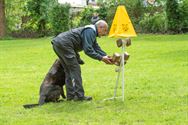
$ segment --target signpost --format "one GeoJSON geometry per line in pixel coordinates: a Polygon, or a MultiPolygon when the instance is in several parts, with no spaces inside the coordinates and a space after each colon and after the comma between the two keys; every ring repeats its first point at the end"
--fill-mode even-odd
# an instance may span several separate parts
{"type": "MultiPolygon", "coordinates": [[[[120,5],[121,6],[118,6],[116,11],[115,16],[113,20],[111,28],[110,27],[109,37],[120,38],[124,38],[135,37],[137,36],[134,29],[130,19],[124,6],[120,5]]],[[[122,71],[122,101],[126,100],[125,99],[124,94],[125,83],[124,74],[124,55],[126,43],[129,41],[126,41],[131,39],[127,39],[125,40],[120,40],[121,42],[122,51],[121,54],[121,62],[119,67],[118,74],[116,82],[116,85],[114,91],[114,96],[111,98],[109,99],[113,99],[117,98],[116,96],[118,84],[119,82],[120,74],[122,71]]]]}

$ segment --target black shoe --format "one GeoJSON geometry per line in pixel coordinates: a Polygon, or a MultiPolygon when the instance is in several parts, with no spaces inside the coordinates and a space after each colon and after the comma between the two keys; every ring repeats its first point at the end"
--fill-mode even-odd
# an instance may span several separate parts
{"type": "Polygon", "coordinates": [[[74,101],[91,101],[92,99],[92,97],[90,96],[86,96],[82,97],[76,97],[75,96],[74,101]]]}
{"type": "Polygon", "coordinates": [[[70,101],[74,100],[74,98],[68,98],[65,100],[70,101]]]}
{"type": "Polygon", "coordinates": [[[74,100],[74,97],[70,96],[69,97],[68,96],[66,100],[68,101],[70,101],[74,100]]]}

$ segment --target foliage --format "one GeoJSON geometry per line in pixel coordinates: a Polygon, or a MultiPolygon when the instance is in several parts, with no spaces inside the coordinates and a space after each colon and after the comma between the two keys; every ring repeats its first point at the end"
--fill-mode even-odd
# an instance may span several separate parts
{"type": "Polygon", "coordinates": [[[165,12],[165,8],[166,2],[163,0],[157,0],[153,3],[155,4],[150,4],[144,5],[144,14],[146,14],[146,13],[152,16],[153,15],[156,13],[161,13],[165,12]]]}
{"type": "Polygon", "coordinates": [[[50,21],[52,26],[52,30],[55,36],[56,35],[60,33],[69,29],[70,22],[69,15],[70,5],[68,4],[58,4],[58,3],[54,5],[50,13],[50,21]]]}
{"type": "MultiPolygon", "coordinates": [[[[188,35],[140,35],[137,37],[132,39],[134,44],[126,49],[131,56],[125,67],[125,103],[119,98],[114,100],[104,101],[103,99],[112,97],[113,96],[117,73],[114,69],[117,68],[113,65],[106,65],[102,62],[96,61],[81,53],[81,57],[86,63],[85,65],[81,66],[83,83],[86,95],[93,96],[93,101],[89,102],[85,102],[63,101],[59,103],[51,103],[32,109],[24,109],[22,105],[27,104],[37,103],[39,96],[39,88],[41,83],[49,69],[57,57],[53,51],[49,42],[51,38],[29,39],[5,40],[0,41],[0,94],[0,116],[0,124],[3,125],[162,125],[187,125],[188,123],[187,115],[188,107],[188,79],[187,75],[188,67],[188,43],[188,35]]],[[[98,39],[98,42],[103,49],[111,56],[114,52],[119,52],[122,50],[116,47],[115,39],[105,37],[98,39]]],[[[117,90],[117,97],[121,96],[122,89],[120,83],[117,90]]]]}
{"type": "Polygon", "coordinates": [[[29,2],[28,0],[26,7],[26,11],[28,12],[28,16],[31,17],[31,22],[32,22],[31,24],[37,25],[37,30],[39,34],[40,32],[41,36],[45,36],[46,32],[46,25],[48,22],[48,10],[49,0],[30,0],[29,2]]]}
{"type": "Polygon", "coordinates": [[[34,38],[41,37],[41,34],[34,30],[33,27],[26,27],[23,29],[19,29],[11,32],[11,36],[15,38],[34,38]]]}
{"type": "Polygon", "coordinates": [[[99,10],[98,8],[97,13],[99,13],[99,17],[104,20],[106,20],[109,26],[110,27],[112,23],[114,15],[115,15],[116,7],[113,2],[113,1],[110,2],[109,0],[108,2],[104,2],[106,3],[100,5],[99,10]]]}
{"type": "Polygon", "coordinates": [[[139,22],[143,17],[144,15],[144,10],[143,1],[141,0],[122,0],[121,4],[125,5],[129,16],[133,24],[133,25],[137,31],[140,29],[139,22]]]}
{"type": "Polygon", "coordinates": [[[110,10],[112,11],[107,11],[107,15],[106,20],[109,25],[109,27],[111,27],[115,14],[116,10],[116,6],[110,6],[110,8],[109,6],[107,10],[111,9],[110,10]]]}
{"type": "Polygon", "coordinates": [[[6,16],[5,14],[6,18],[6,26],[7,24],[6,28],[8,29],[6,29],[8,34],[9,34],[13,31],[17,30],[21,28],[22,19],[22,15],[23,17],[26,13],[26,11],[24,11],[24,7],[27,1],[28,3],[28,0],[5,0],[5,7],[6,5],[5,9],[7,10],[5,10],[6,16]]]}
{"type": "Polygon", "coordinates": [[[5,14],[5,0],[0,0],[0,38],[1,38],[5,37],[6,33],[6,28],[5,21],[6,23],[5,14]]]}
{"type": "Polygon", "coordinates": [[[79,12],[75,14],[71,14],[70,19],[70,27],[72,28],[76,28],[80,26],[82,16],[81,18],[80,13],[82,12],[79,12]]]}
{"type": "Polygon", "coordinates": [[[172,32],[180,32],[181,28],[180,30],[180,23],[181,23],[179,19],[180,18],[180,14],[178,8],[178,1],[176,0],[167,0],[166,5],[167,20],[168,22],[168,30],[172,32]]]}
{"type": "Polygon", "coordinates": [[[178,0],[180,1],[174,0],[167,0],[166,6],[167,18],[168,30],[173,33],[180,33],[186,31],[188,31],[188,1],[186,0],[178,0]]]}
{"type": "Polygon", "coordinates": [[[179,4],[178,10],[180,15],[179,17],[179,21],[180,23],[179,27],[181,30],[181,32],[188,32],[188,1],[186,0],[182,0],[179,4]]]}
{"type": "MultiPolygon", "coordinates": [[[[20,19],[18,20],[19,24],[19,28],[17,28],[14,30],[11,29],[12,33],[13,36],[22,37],[29,37],[33,36],[34,37],[40,36],[45,36],[49,34],[51,32],[57,32],[57,27],[59,27],[63,25],[64,29],[59,29],[59,32],[69,28],[69,24],[65,22],[69,19],[69,15],[65,14],[61,14],[57,15],[58,14],[52,11],[55,11],[54,6],[55,7],[58,7],[58,10],[55,10],[58,11],[59,11],[59,6],[57,0],[29,0],[23,4],[26,6],[21,6],[24,13],[21,13],[23,14],[19,16],[20,19]],[[64,22],[65,23],[57,26],[58,21],[54,21],[55,19],[55,18],[60,20],[63,18],[64,22]],[[55,15],[49,15],[53,13],[55,15]],[[64,17],[59,17],[62,15],[64,17]],[[64,18],[67,17],[67,19],[64,18]],[[56,24],[51,24],[54,23],[56,24]],[[55,27],[56,26],[56,29],[55,27]]],[[[66,10],[62,13],[68,13],[66,12],[70,10],[66,10]]],[[[13,21],[12,22],[15,26],[15,22],[13,21]]],[[[9,24],[11,27],[11,22],[9,24]]]]}
{"type": "Polygon", "coordinates": [[[95,11],[91,6],[89,6],[85,8],[84,9],[81,13],[81,19],[79,20],[81,20],[79,25],[82,26],[91,24],[91,20],[92,16],[95,11]]]}
{"type": "MultiPolygon", "coordinates": [[[[177,33],[188,32],[188,0],[156,0],[154,5],[149,4],[145,5],[142,0],[104,0],[98,0],[99,5],[99,9],[94,9],[90,6],[84,9],[82,12],[74,14],[73,15],[69,13],[70,15],[65,14],[61,14],[59,9],[55,10],[55,6],[59,7],[57,0],[5,0],[6,8],[5,6],[6,12],[6,18],[7,30],[9,34],[17,36],[23,36],[27,37],[27,34],[37,34],[37,36],[44,36],[51,35],[51,31],[56,34],[70,28],[74,28],[80,26],[86,25],[91,23],[91,18],[93,13],[96,12],[98,13],[100,18],[106,20],[110,27],[114,17],[116,9],[119,4],[125,6],[136,31],[139,32],[155,33],[157,32],[162,33],[166,32],[167,33],[177,33]],[[148,25],[146,22],[153,23],[148,25]],[[163,22],[163,24],[159,24],[159,22],[163,22]],[[56,10],[59,14],[59,15],[55,12],[56,10]],[[59,17],[62,16],[67,15],[64,17],[59,17]],[[163,21],[166,19],[168,21],[163,21]],[[160,16],[163,15],[164,17],[160,16]]],[[[65,10],[65,13],[68,13],[68,10],[65,10]]]]}
{"type": "Polygon", "coordinates": [[[100,19],[105,20],[106,20],[108,12],[108,9],[106,5],[104,4],[103,4],[99,7],[100,8],[95,11],[99,14],[100,19]]]}
{"type": "Polygon", "coordinates": [[[166,13],[164,12],[162,13],[156,13],[153,15],[145,14],[143,18],[139,23],[139,24],[141,28],[141,32],[148,33],[165,33],[167,31],[166,20],[166,13]]]}
{"type": "Polygon", "coordinates": [[[91,19],[94,12],[98,13],[99,14],[99,18],[107,21],[108,24],[111,25],[113,16],[114,16],[115,12],[115,10],[114,5],[110,4],[112,3],[106,2],[103,4],[101,3],[98,9],[94,9],[90,6],[85,8],[81,13],[80,26],[91,24],[91,19]],[[110,9],[112,11],[107,11],[110,9]]]}
{"type": "Polygon", "coordinates": [[[105,19],[106,19],[110,27],[113,20],[116,10],[118,5],[125,5],[129,15],[132,21],[133,25],[137,26],[136,27],[137,30],[139,26],[138,27],[138,22],[139,22],[143,15],[143,6],[141,1],[139,0],[121,0],[117,2],[114,0],[109,0],[111,1],[107,1],[102,4],[102,1],[99,1],[100,7],[98,11],[99,15],[105,19]],[[109,10],[111,11],[108,11],[109,10]]]}

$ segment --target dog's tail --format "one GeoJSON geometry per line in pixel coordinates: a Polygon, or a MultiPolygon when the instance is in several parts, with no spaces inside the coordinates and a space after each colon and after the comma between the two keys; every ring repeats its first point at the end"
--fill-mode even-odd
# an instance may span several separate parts
{"type": "Polygon", "coordinates": [[[22,106],[26,109],[33,108],[39,106],[39,104],[26,104],[22,106]]]}

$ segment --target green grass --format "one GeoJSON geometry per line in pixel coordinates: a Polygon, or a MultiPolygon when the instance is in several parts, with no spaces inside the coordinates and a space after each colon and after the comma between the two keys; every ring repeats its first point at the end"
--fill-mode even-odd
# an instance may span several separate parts
{"type": "MultiPolygon", "coordinates": [[[[102,100],[113,96],[114,87],[117,75],[115,71],[115,66],[105,64],[101,62],[93,60],[81,52],[81,56],[86,64],[80,67],[82,68],[83,84],[87,95],[93,96],[94,100],[90,102],[73,102],[51,103],[45,105],[41,107],[26,110],[21,106],[24,104],[37,103],[39,95],[38,96],[39,87],[46,73],[56,58],[50,43],[51,38],[33,39],[1,40],[0,43],[0,125],[187,125],[188,123],[188,35],[140,35],[137,37],[132,39],[132,45],[127,50],[131,56],[125,68],[125,102],[123,102],[119,99],[108,101],[104,101],[102,100]]],[[[114,52],[121,52],[121,49],[116,47],[115,39],[107,38],[102,38],[97,41],[105,51],[111,56],[114,52]]],[[[118,96],[121,96],[121,85],[118,88],[118,96]]]]}

